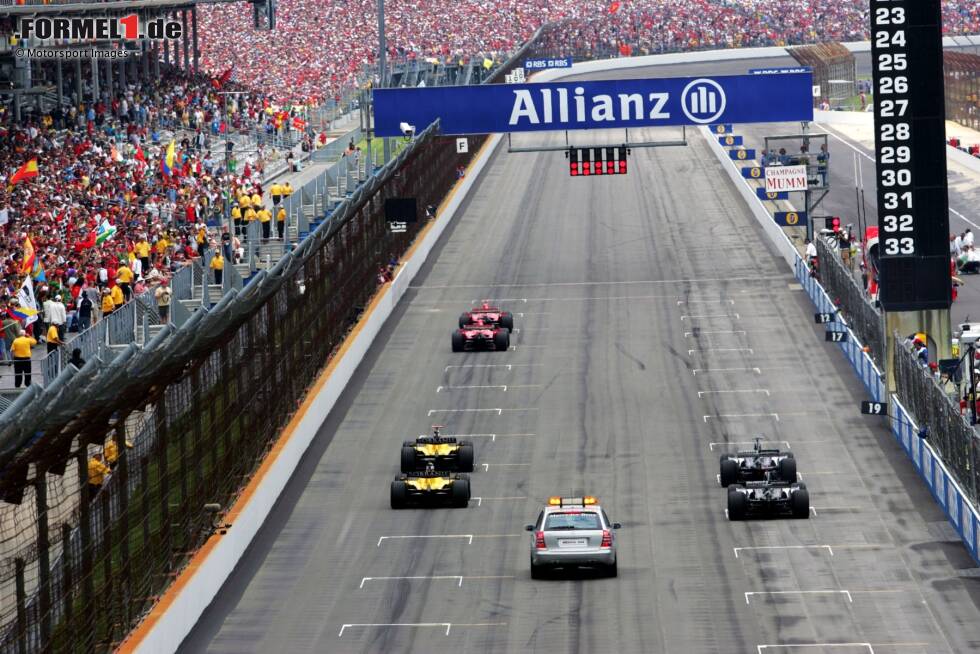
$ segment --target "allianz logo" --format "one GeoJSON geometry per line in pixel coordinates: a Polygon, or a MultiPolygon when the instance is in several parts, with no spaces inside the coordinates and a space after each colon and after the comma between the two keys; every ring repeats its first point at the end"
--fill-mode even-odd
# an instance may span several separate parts
{"type": "MultiPolygon", "coordinates": [[[[560,87],[512,89],[514,96],[508,124],[512,126],[527,125],[551,125],[615,123],[631,121],[653,122],[670,120],[672,115],[668,108],[672,95],[668,92],[601,94],[588,95],[584,87],[577,86],[573,88],[560,87]]],[[[680,108],[688,119],[694,123],[705,124],[717,121],[724,113],[727,103],[727,97],[721,85],[711,79],[698,79],[690,82],[681,93],[680,108]]]]}

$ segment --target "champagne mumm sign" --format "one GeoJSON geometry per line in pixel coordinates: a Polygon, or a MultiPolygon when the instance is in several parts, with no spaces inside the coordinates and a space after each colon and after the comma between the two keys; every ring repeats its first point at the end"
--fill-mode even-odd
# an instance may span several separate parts
{"type": "Polygon", "coordinates": [[[799,191],[804,191],[808,190],[807,169],[805,165],[797,166],[770,166],[765,169],[766,193],[775,193],[799,191]]]}

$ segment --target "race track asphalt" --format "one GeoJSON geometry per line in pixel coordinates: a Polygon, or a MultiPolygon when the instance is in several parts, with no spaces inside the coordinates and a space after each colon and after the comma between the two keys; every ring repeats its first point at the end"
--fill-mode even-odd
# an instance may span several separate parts
{"type": "Polygon", "coordinates": [[[689,147],[633,150],[628,176],[570,179],[562,153],[509,154],[501,147],[332,412],[255,542],[183,646],[181,652],[608,652],[692,654],[777,653],[958,654],[980,650],[980,588],[973,563],[881,420],[859,415],[862,389],[836,347],[825,343],[806,297],[739,199],[700,135],[691,133],[689,147]],[[619,578],[573,575],[532,582],[528,567],[529,534],[523,531],[550,494],[593,493],[618,522],[619,578]],[[727,521],[726,494],[716,480],[719,453],[748,445],[756,434],[794,451],[814,509],[810,520],[727,521]],[[470,508],[393,511],[388,506],[389,482],[397,472],[400,443],[438,424],[475,440],[477,465],[470,508]],[[460,312],[484,297],[517,313],[512,352],[452,354],[449,336],[460,312]]]}

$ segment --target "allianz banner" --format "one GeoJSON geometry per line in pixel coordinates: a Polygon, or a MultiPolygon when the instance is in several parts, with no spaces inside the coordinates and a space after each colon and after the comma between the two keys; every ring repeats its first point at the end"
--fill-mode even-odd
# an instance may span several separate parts
{"type": "Polygon", "coordinates": [[[373,89],[375,132],[379,136],[401,136],[409,125],[417,134],[437,119],[441,119],[441,133],[447,135],[664,126],[813,121],[812,74],[719,76],[710,78],[678,78],[611,80],[532,84],[373,89]]]}

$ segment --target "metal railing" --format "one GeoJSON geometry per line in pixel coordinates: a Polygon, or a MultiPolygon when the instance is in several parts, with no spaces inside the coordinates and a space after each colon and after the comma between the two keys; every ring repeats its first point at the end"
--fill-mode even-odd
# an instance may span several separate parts
{"type": "Polygon", "coordinates": [[[819,237],[814,240],[818,253],[818,274],[822,284],[840,311],[844,313],[850,327],[869,348],[871,356],[879,366],[884,366],[885,356],[884,320],[881,313],[872,303],[855,278],[854,272],[843,263],[837,246],[830,243],[823,237],[819,237]]]}
{"type": "MultiPolygon", "coordinates": [[[[104,353],[107,346],[125,345],[138,341],[137,332],[141,324],[141,315],[148,315],[146,307],[156,306],[152,290],[148,290],[141,296],[135,297],[115,312],[100,320],[93,312],[94,323],[69,340],[65,346],[44,355],[41,360],[41,385],[46,386],[52,383],[64,369],[71,355],[71,351],[76,348],[80,349],[83,358],[87,360],[104,353]]],[[[171,284],[174,300],[192,298],[192,266],[187,266],[177,271],[172,277],[171,284]]],[[[99,299],[97,295],[92,301],[96,303],[99,299]]]]}
{"type": "MultiPolygon", "coordinates": [[[[942,380],[919,363],[917,359],[903,343],[903,339],[895,333],[894,371],[899,399],[915,418],[920,427],[924,425],[928,427],[928,440],[946,466],[957,480],[974,505],[978,505],[978,445],[976,432],[964,416],[959,398],[965,398],[969,404],[968,372],[964,370],[962,375],[963,383],[942,380]]],[[[965,412],[969,416],[970,410],[968,406],[965,412]]]]}

